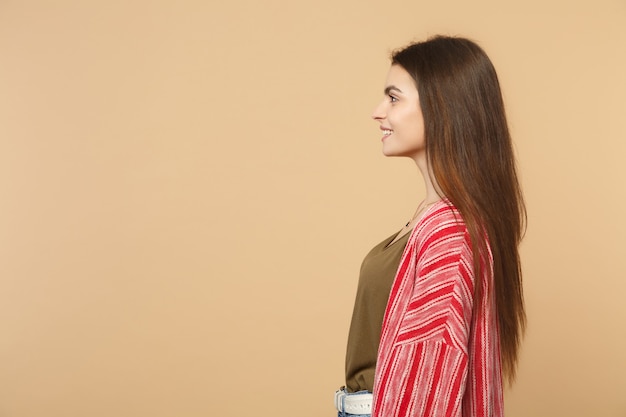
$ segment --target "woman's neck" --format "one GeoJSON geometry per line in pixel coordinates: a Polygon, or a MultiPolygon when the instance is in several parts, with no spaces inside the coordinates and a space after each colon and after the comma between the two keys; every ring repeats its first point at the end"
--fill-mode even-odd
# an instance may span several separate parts
{"type": "Polygon", "coordinates": [[[424,203],[431,203],[436,201],[444,197],[444,195],[437,183],[433,173],[428,163],[425,153],[422,153],[413,158],[416,164],[422,175],[424,182],[426,195],[424,199],[424,203]]]}

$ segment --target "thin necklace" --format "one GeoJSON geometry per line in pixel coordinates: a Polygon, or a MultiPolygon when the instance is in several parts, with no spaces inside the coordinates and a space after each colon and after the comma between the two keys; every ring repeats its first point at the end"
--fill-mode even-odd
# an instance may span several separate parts
{"type": "Polygon", "coordinates": [[[409,227],[409,226],[424,210],[441,200],[439,199],[436,200],[432,202],[428,203],[427,204],[425,200],[421,202],[412,218],[406,223],[405,227],[409,227]]]}

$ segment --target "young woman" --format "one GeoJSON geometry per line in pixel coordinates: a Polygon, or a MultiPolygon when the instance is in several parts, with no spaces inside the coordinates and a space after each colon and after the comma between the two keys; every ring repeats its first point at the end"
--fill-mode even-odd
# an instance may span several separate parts
{"type": "Polygon", "coordinates": [[[335,400],[340,416],[362,415],[380,417],[429,416],[497,417],[503,415],[503,377],[510,382],[514,380],[520,342],[525,326],[521,271],[518,246],[522,236],[526,214],[516,172],[511,140],[507,125],[501,92],[494,67],[482,49],[467,39],[438,36],[409,46],[393,54],[382,101],[376,108],[372,117],[381,126],[383,155],[408,157],[414,160],[425,182],[426,196],[404,227],[372,249],[363,261],[348,341],[346,364],[346,386],[336,393],[335,400]]]}

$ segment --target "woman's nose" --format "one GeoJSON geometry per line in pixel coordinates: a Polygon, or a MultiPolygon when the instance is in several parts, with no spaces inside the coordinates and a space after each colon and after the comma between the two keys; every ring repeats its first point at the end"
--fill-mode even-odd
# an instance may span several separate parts
{"type": "Polygon", "coordinates": [[[382,102],[376,106],[371,116],[373,120],[380,120],[384,119],[385,115],[384,108],[384,103],[382,102]]]}

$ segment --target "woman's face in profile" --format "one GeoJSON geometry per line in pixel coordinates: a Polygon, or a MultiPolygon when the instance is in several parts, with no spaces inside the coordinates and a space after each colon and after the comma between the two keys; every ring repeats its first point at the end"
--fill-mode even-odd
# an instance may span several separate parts
{"type": "Polygon", "coordinates": [[[398,65],[392,65],[388,73],[384,91],[385,95],[382,101],[375,109],[371,117],[380,123],[380,128],[383,132],[383,154],[387,156],[406,156],[414,159],[425,152],[424,127],[424,122],[419,100],[419,95],[414,80],[405,69],[398,65]]]}

